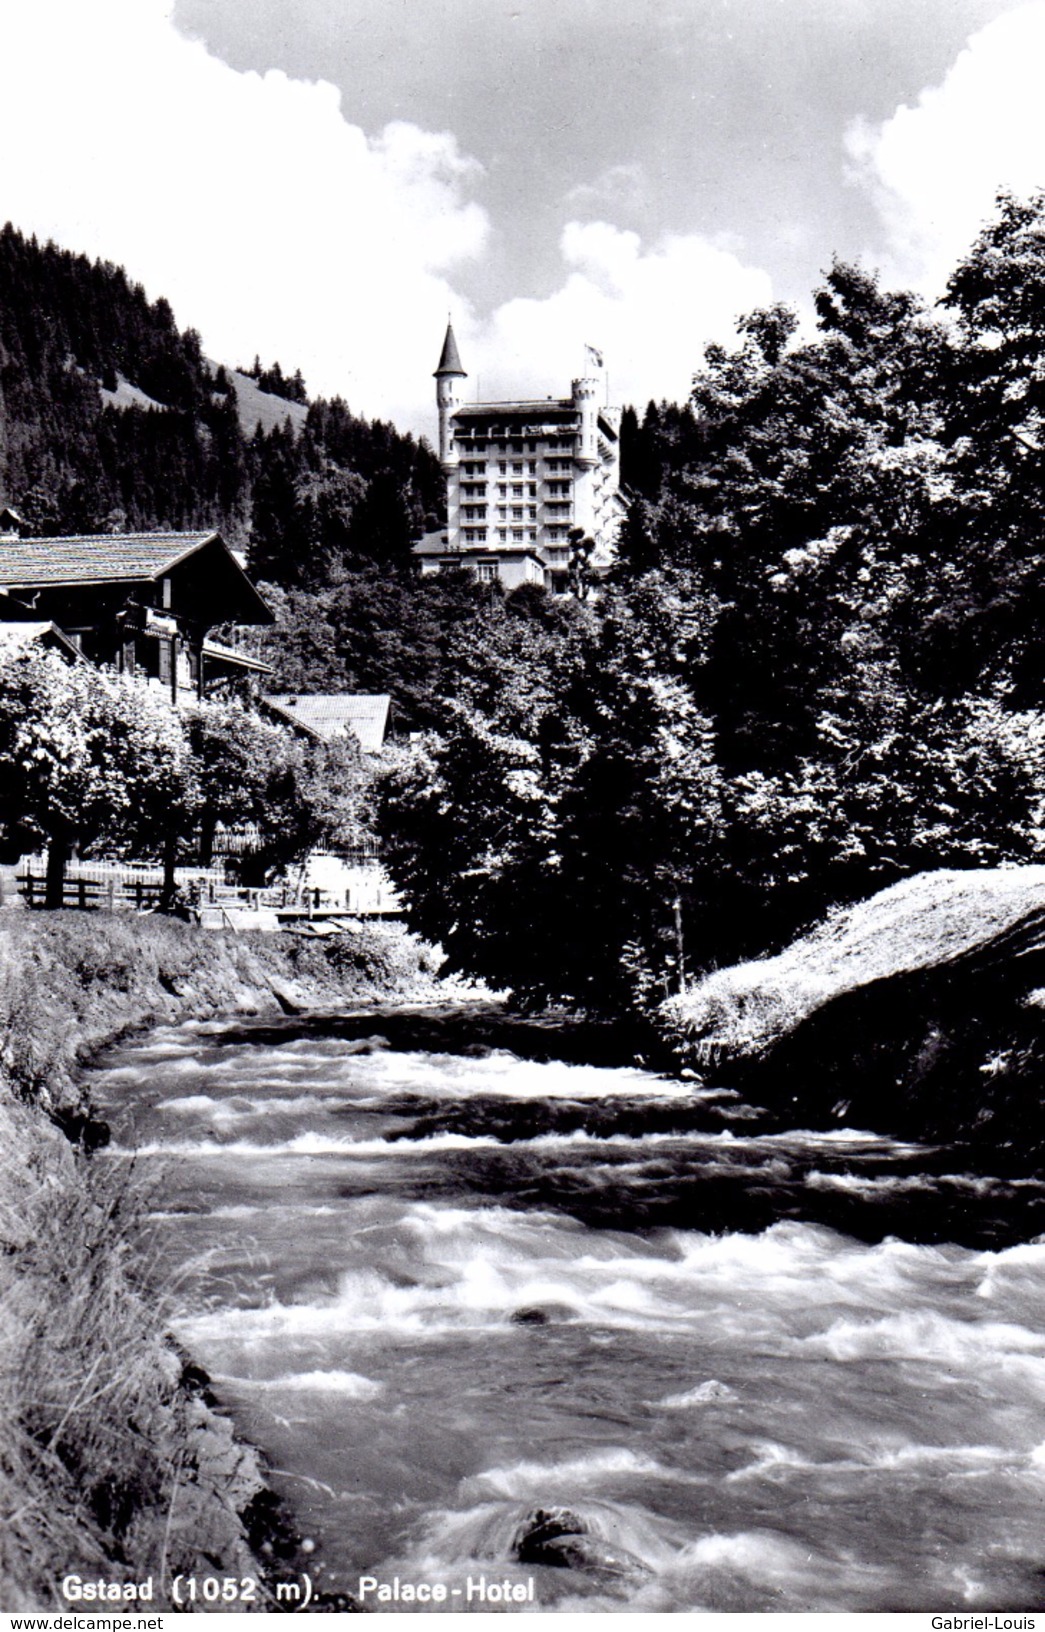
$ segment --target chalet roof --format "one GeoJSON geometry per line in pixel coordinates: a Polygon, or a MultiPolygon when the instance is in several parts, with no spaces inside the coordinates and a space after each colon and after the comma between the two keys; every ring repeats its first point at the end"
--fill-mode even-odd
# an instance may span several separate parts
{"type": "Polygon", "coordinates": [[[325,740],[354,733],[365,752],[379,752],[384,743],[387,732],[391,698],[386,694],[291,694],[270,695],[265,699],[273,709],[310,735],[325,740]]]}
{"type": "Polygon", "coordinates": [[[46,585],[83,584],[106,582],[151,581],[163,575],[189,555],[220,535],[213,531],[199,532],[173,532],[103,535],[79,535],[51,538],[0,539],[0,586],[15,588],[30,588],[46,585]]]}
{"type": "Polygon", "coordinates": [[[458,349],[451,322],[448,322],[447,328],[439,363],[435,372],[435,377],[450,376],[468,377],[462,366],[458,349]]]}
{"type": "Polygon", "coordinates": [[[272,613],[220,534],[213,530],[187,532],[159,532],[0,539],[0,590],[26,591],[155,582],[203,549],[217,550],[224,563],[226,590],[233,588],[235,605],[223,614],[222,621],[273,622],[272,613]]]}
{"type": "Polygon", "coordinates": [[[72,640],[51,621],[0,621],[0,661],[20,655],[36,644],[58,648],[65,655],[76,661],[82,661],[81,654],[72,640]]]}

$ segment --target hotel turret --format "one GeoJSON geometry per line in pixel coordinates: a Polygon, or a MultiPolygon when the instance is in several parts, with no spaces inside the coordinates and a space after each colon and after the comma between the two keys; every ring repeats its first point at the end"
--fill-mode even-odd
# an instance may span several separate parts
{"type": "Polygon", "coordinates": [[[596,575],[611,565],[625,505],[619,491],[619,441],[621,410],[600,403],[605,388],[601,357],[587,347],[585,376],[573,380],[569,398],[467,403],[463,401],[464,370],[452,327],[449,323],[435,376],[439,432],[439,455],[447,484],[447,524],[445,530],[427,536],[414,548],[423,574],[464,566],[485,581],[499,580],[508,588],[531,582],[556,590],[566,589],[574,540],[592,540],[588,565],[596,575]]]}

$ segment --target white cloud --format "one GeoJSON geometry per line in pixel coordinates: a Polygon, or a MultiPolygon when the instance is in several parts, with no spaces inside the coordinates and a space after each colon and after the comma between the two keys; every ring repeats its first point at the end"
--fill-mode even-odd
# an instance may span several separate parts
{"type": "MultiPolygon", "coordinates": [[[[562,394],[581,367],[585,340],[606,352],[614,400],[684,399],[707,338],[730,338],[735,316],[772,298],[767,274],[745,266],[728,248],[697,236],[667,237],[651,246],[606,221],[571,222],[562,233],[563,283],[547,300],[512,299],[483,322],[453,289],[456,268],[483,253],[491,223],[472,195],[483,167],[460,150],[454,136],[395,122],[373,137],[349,121],[334,85],[234,70],[175,29],[170,0],[0,0],[0,57],[5,69],[0,109],[0,221],[124,266],[152,297],[167,296],[181,325],[197,327],[209,355],[232,364],[260,356],[302,369],[312,392],[344,395],[357,412],[394,418],[403,428],[435,432],[431,377],[448,309],[452,309],[474,385],[480,375],[483,394],[562,394]]],[[[626,189],[636,177],[624,168],[600,179],[596,189],[626,189]]]]}
{"type": "Polygon", "coordinates": [[[579,209],[602,207],[634,209],[643,206],[648,189],[648,181],[643,165],[633,163],[610,166],[592,182],[581,183],[571,188],[564,196],[564,203],[579,209]]]}
{"type": "Polygon", "coordinates": [[[989,217],[999,186],[1025,194],[1045,184],[1045,97],[1042,93],[1042,64],[1045,59],[1045,2],[1034,0],[1002,15],[972,36],[940,85],[923,90],[915,107],[900,106],[889,120],[876,127],[857,122],[846,135],[855,178],[869,189],[883,220],[893,264],[887,269],[890,276],[938,295],[953,267],[989,217]]]}
{"type": "Polygon", "coordinates": [[[485,213],[467,194],[481,167],[460,153],[453,137],[397,122],[372,139],[344,118],[335,86],[234,70],[176,32],[165,0],[33,0],[33,4],[0,6],[0,51],[6,87],[0,101],[0,220],[123,265],[154,296],[167,295],[181,324],[197,327],[210,353],[233,363],[261,355],[302,368],[313,391],[342,392],[360,412],[409,415],[448,306],[457,303],[447,277],[454,264],[481,251],[489,228],[485,213]]]}
{"type": "Polygon", "coordinates": [[[515,299],[498,308],[487,328],[467,336],[478,356],[484,397],[499,394],[559,395],[568,390],[570,378],[582,370],[584,342],[591,342],[605,354],[613,401],[643,404],[651,397],[685,401],[705,344],[711,339],[732,341],[736,317],[773,299],[771,281],[764,271],[746,266],[731,252],[697,235],[669,236],[647,250],[636,233],[599,221],[566,225],[560,247],[568,273],[562,286],[545,300],[515,299]]]}

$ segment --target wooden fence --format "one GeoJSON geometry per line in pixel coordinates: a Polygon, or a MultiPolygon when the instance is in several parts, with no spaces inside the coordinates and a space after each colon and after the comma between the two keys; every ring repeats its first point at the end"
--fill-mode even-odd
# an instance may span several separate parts
{"type": "MultiPolygon", "coordinates": [[[[163,871],[157,866],[118,863],[74,861],[68,864],[64,881],[63,905],[85,909],[149,911],[158,906],[163,887],[163,871]]],[[[295,893],[287,883],[268,889],[246,889],[226,883],[223,871],[216,869],[178,868],[174,875],[180,894],[193,905],[223,905],[281,907],[292,901],[295,893]]],[[[23,857],[16,872],[18,890],[28,908],[43,907],[46,887],[46,862],[41,856],[23,857]]]]}
{"type": "MultiPolygon", "coordinates": [[[[268,909],[294,918],[340,912],[358,916],[395,916],[401,909],[388,880],[368,854],[344,866],[333,890],[313,880],[306,882],[303,867],[297,875],[266,888],[250,888],[226,882],[223,869],[180,868],[174,873],[180,896],[195,909],[268,909]]],[[[67,865],[63,889],[63,906],[85,910],[152,911],[160,904],[164,871],[157,865],[94,861],[72,861],[67,865]]],[[[22,857],[14,874],[17,891],[28,908],[43,908],[46,894],[46,859],[41,856],[22,857]]]]}

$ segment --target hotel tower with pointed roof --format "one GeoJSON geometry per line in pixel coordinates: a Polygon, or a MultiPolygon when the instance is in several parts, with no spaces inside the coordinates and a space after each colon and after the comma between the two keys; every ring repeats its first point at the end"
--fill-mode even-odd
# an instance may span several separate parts
{"type": "MultiPolygon", "coordinates": [[[[611,564],[624,507],[619,490],[620,409],[600,405],[603,383],[600,366],[573,381],[570,397],[468,404],[463,401],[464,370],[452,326],[449,322],[435,376],[439,431],[439,456],[447,483],[447,526],[414,547],[423,574],[464,566],[486,581],[500,580],[508,589],[529,582],[560,590],[566,586],[573,539],[592,541],[589,564],[596,573],[611,564]]],[[[598,358],[588,347],[589,363],[598,358]]]]}

